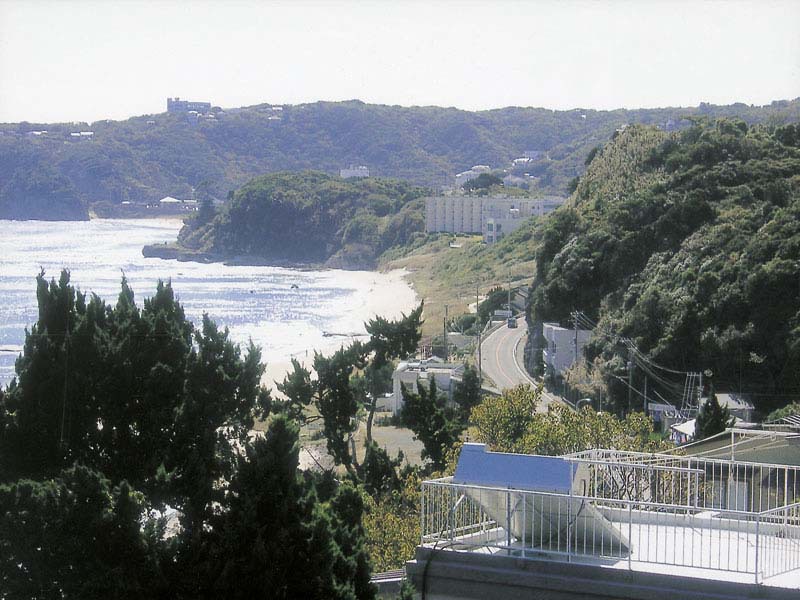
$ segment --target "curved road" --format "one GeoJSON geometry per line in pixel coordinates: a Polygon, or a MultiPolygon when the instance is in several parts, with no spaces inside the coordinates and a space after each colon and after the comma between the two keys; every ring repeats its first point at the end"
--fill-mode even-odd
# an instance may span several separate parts
{"type": "MultiPolygon", "coordinates": [[[[524,317],[517,318],[518,328],[509,328],[504,324],[483,339],[481,347],[483,375],[491,379],[499,390],[510,388],[523,384],[537,385],[539,383],[524,370],[524,349],[527,336],[527,326],[524,317]]],[[[543,391],[542,401],[536,409],[541,412],[545,412],[551,403],[561,401],[555,396],[543,391]]]]}

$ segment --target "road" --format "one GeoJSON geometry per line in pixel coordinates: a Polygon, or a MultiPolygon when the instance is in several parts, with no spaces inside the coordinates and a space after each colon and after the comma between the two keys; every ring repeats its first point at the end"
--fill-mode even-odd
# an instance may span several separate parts
{"type": "MultiPolygon", "coordinates": [[[[524,362],[524,349],[527,336],[527,325],[523,316],[517,319],[518,328],[509,328],[503,325],[483,339],[481,347],[483,375],[491,379],[499,390],[510,388],[523,384],[538,385],[537,381],[527,373],[523,366],[524,362]]],[[[550,404],[554,402],[562,402],[559,398],[543,391],[542,401],[537,407],[538,411],[545,412],[550,404]]]]}

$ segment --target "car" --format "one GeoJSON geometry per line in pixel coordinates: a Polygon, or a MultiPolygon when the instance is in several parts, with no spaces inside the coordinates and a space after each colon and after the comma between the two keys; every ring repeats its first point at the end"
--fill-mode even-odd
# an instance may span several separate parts
{"type": "Polygon", "coordinates": [[[513,317],[509,317],[507,320],[507,327],[510,328],[517,328],[517,320],[513,317]]]}

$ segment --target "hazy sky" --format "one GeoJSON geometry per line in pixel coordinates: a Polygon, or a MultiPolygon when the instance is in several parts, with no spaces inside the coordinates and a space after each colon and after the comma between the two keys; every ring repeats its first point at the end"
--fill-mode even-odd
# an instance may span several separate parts
{"type": "Polygon", "coordinates": [[[437,105],[479,109],[516,105],[564,109],[669,106],[740,102],[759,104],[800,96],[800,0],[727,1],[723,2],[623,0],[558,2],[363,0],[359,2],[97,1],[0,0],[0,121],[63,121],[119,118],[165,111],[167,96],[209,101],[224,108],[265,102],[288,103],[359,98],[367,102],[407,105],[437,105]]]}

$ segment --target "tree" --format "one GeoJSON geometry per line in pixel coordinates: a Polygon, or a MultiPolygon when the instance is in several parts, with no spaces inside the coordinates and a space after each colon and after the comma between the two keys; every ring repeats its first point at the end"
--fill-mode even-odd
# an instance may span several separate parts
{"type": "MultiPolygon", "coordinates": [[[[161,284],[140,312],[124,279],[116,307],[107,307],[97,296],[88,301],[71,286],[66,271],[58,283],[38,279],[39,319],[29,334],[17,368],[18,378],[0,396],[0,448],[5,484],[0,485],[0,589],[4,598],[55,597],[69,599],[89,597],[182,598],[248,597],[372,599],[374,595],[362,523],[362,493],[346,482],[340,485],[330,476],[301,475],[298,470],[298,428],[286,416],[276,415],[264,440],[249,441],[255,416],[268,417],[272,407],[269,395],[259,384],[263,370],[258,349],[250,345],[244,355],[206,315],[199,330],[186,320],[168,285],[161,284]],[[181,525],[167,537],[164,523],[154,516],[167,505],[177,509],[181,525]]],[[[348,382],[354,359],[347,354],[322,368],[331,405],[340,381],[348,382]]]]}
{"type": "Polygon", "coordinates": [[[530,428],[536,408],[541,396],[541,387],[535,388],[521,385],[509,390],[505,390],[501,396],[489,396],[480,404],[473,409],[470,418],[477,430],[479,440],[499,451],[514,452],[521,452],[521,440],[530,428]]]}
{"type": "Polygon", "coordinates": [[[487,190],[494,186],[503,187],[503,180],[499,177],[490,173],[482,173],[477,177],[465,182],[462,186],[464,190],[471,191],[487,190]]]}
{"type": "Polygon", "coordinates": [[[125,481],[115,487],[100,474],[85,467],[77,465],[61,472],[57,478],[43,481],[23,480],[0,486],[0,585],[4,599],[11,600],[37,598],[152,598],[164,591],[167,586],[160,565],[165,545],[162,540],[163,528],[152,520],[142,529],[146,504],[144,496],[132,490],[125,481]]]}
{"type": "Polygon", "coordinates": [[[446,397],[438,393],[435,378],[431,377],[428,389],[418,381],[416,393],[402,385],[403,405],[400,414],[402,424],[412,430],[416,436],[423,444],[422,458],[431,460],[433,470],[441,470],[444,466],[447,452],[458,440],[465,426],[458,418],[454,409],[446,405],[446,397]]]}
{"type": "Polygon", "coordinates": [[[564,405],[551,405],[547,412],[536,412],[542,388],[533,389],[528,386],[519,386],[511,390],[507,390],[499,397],[488,398],[473,410],[471,419],[477,430],[477,439],[498,451],[548,455],[561,455],[596,448],[608,448],[629,451],[652,452],[662,449],[662,443],[652,441],[653,424],[650,419],[641,413],[631,413],[622,420],[608,412],[598,413],[587,406],[577,412],[564,405]]]}
{"type": "Polygon", "coordinates": [[[213,201],[210,197],[206,196],[199,201],[198,211],[194,225],[199,227],[208,224],[214,219],[216,212],[213,201]]]}
{"type": "Polygon", "coordinates": [[[320,497],[314,478],[299,475],[299,428],[282,414],[272,421],[265,437],[247,445],[245,456],[239,459],[237,472],[231,482],[229,509],[213,521],[214,528],[207,544],[208,560],[215,568],[205,581],[198,581],[197,597],[213,598],[222,595],[233,598],[269,597],[279,599],[299,598],[370,599],[376,594],[369,582],[369,565],[364,551],[361,518],[363,507],[359,493],[350,485],[337,486],[331,498],[320,497]]]}
{"type": "Polygon", "coordinates": [[[401,475],[400,487],[390,492],[366,497],[366,509],[363,521],[369,553],[375,571],[381,572],[402,568],[405,562],[412,557],[420,538],[420,519],[421,479],[419,469],[408,468],[401,475]]]}
{"type": "Polygon", "coordinates": [[[416,351],[421,336],[422,312],[425,304],[421,304],[409,314],[396,321],[390,321],[378,316],[367,323],[366,328],[370,336],[368,348],[373,354],[373,358],[366,371],[371,396],[367,420],[367,443],[371,442],[372,438],[371,431],[377,400],[383,388],[391,379],[391,375],[388,371],[390,361],[405,358],[416,351]]]}
{"type": "Polygon", "coordinates": [[[466,424],[472,409],[481,402],[482,394],[481,386],[477,371],[474,367],[467,365],[464,369],[462,376],[462,381],[456,385],[453,394],[453,401],[458,408],[461,421],[466,424]]]}
{"type": "Polygon", "coordinates": [[[336,464],[343,466],[353,479],[360,480],[358,461],[352,450],[352,437],[358,427],[362,412],[366,412],[367,434],[366,444],[369,451],[372,440],[371,431],[376,404],[385,384],[387,368],[394,359],[404,357],[415,350],[419,340],[422,305],[395,322],[378,317],[365,324],[371,339],[366,343],[357,341],[327,357],[316,352],[313,363],[316,379],[310,378],[312,373],[293,360],[293,369],[278,388],[288,399],[280,405],[280,410],[304,422],[318,418],[322,420],[327,449],[336,464]],[[320,416],[307,416],[307,410],[312,405],[320,416]]]}
{"type": "Polygon", "coordinates": [[[724,431],[729,427],[733,426],[734,419],[730,415],[728,408],[720,405],[712,384],[707,401],[701,405],[695,421],[695,440],[700,440],[715,435],[724,431]]]}

